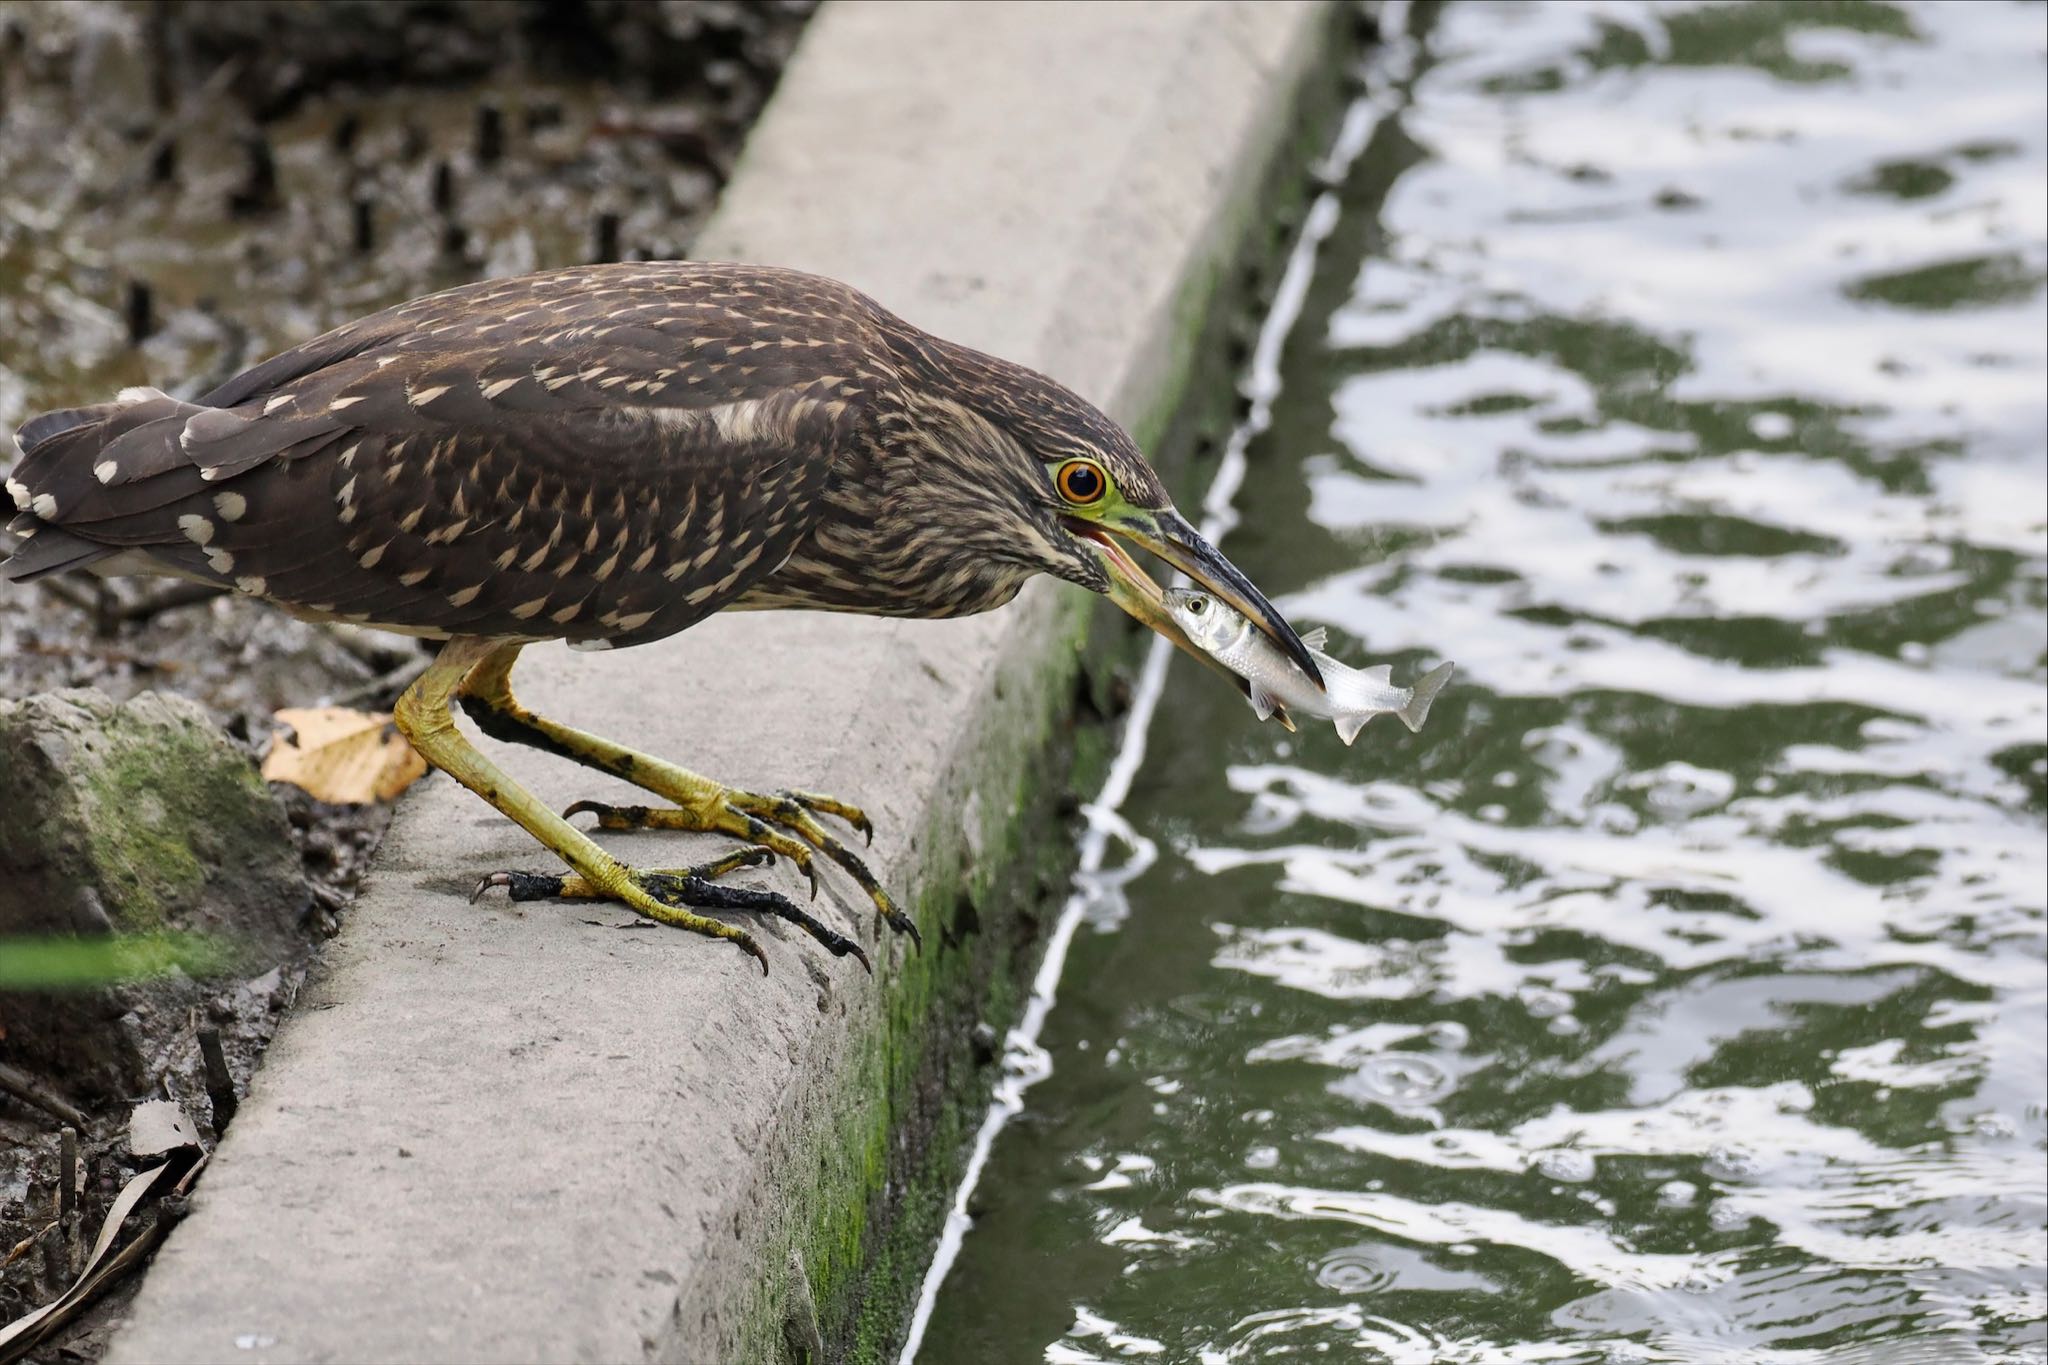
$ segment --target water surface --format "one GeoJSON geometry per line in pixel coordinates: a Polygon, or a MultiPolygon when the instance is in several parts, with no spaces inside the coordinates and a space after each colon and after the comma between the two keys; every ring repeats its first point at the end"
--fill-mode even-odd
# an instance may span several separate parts
{"type": "Polygon", "coordinates": [[[1390,661],[1401,679],[1447,656],[1461,669],[1420,737],[1378,721],[1347,751],[1325,725],[1290,738],[1192,666],[1174,666],[1125,816],[1156,858],[1131,880],[1099,879],[1042,1039],[1054,1069],[995,1147],[964,1248],[925,1338],[924,1360],[1880,1361],[2048,1359],[2048,989],[2043,775],[2048,773],[2048,420],[2044,420],[2048,11],[2031,4],[1457,5],[1418,13],[1381,63],[1378,122],[1286,357],[1276,424],[1255,443],[1230,552],[1302,624],[1328,624],[1338,657],[1390,661]]]}

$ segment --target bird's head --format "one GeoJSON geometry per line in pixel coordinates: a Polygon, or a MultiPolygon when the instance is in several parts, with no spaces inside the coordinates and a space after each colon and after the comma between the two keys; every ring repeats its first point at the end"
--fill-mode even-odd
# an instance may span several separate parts
{"type": "Polygon", "coordinates": [[[971,425],[988,427],[954,449],[977,449],[972,474],[989,517],[1001,520],[1005,554],[1025,564],[1105,595],[1130,615],[1243,687],[1237,679],[1190,640],[1167,609],[1161,588],[1132,557],[1125,545],[1147,550],[1238,610],[1319,685],[1321,673],[1298,635],[1255,585],[1176,510],[1161,480],[1126,431],[1097,409],[1050,379],[995,361],[996,370],[978,386],[971,425]]]}

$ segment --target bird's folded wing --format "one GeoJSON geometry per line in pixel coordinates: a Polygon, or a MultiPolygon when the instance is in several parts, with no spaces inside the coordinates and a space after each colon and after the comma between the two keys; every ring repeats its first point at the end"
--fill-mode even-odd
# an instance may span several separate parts
{"type": "Polygon", "coordinates": [[[837,358],[863,353],[857,313],[805,328],[800,310],[763,311],[759,299],[722,297],[715,288],[665,292],[612,271],[584,290],[558,274],[524,295],[494,293],[494,281],[403,305],[267,361],[196,404],[135,390],[123,402],[42,417],[23,429],[25,452],[7,486],[24,512],[18,523],[68,566],[96,546],[141,548],[167,568],[213,579],[314,613],[432,632],[564,637],[588,643],[630,643],[680,630],[733,599],[786,560],[813,524],[831,464],[863,417],[861,380],[837,358]]]}

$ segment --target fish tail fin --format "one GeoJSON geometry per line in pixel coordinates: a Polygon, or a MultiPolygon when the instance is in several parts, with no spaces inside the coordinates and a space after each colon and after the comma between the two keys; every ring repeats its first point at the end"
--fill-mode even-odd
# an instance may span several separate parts
{"type": "Polygon", "coordinates": [[[1395,713],[1411,732],[1419,732],[1437,695],[1449,680],[1454,670],[1455,664],[1447,661],[1424,675],[1414,684],[1409,701],[1395,713]]]}
{"type": "Polygon", "coordinates": [[[1351,745],[1373,713],[1366,712],[1339,717],[1335,721],[1336,730],[1341,740],[1347,747],[1351,745]]]}

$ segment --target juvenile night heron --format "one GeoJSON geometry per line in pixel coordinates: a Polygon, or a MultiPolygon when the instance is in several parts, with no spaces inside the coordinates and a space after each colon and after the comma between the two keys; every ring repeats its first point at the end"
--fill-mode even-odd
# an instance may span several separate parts
{"type": "Polygon", "coordinates": [[[398,706],[397,725],[421,755],[511,818],[568,864],[565,874],[501,872],[484,879],[522,899],[556,896],[615,899],[650,919],[732,941],[767,965],[749,934],[697,910],[769,913],[794,921],[837,954],[861,949],[777,894],[715,885],[718,874],[781,854],[816,879],[817,855],[850,873],[896,931],[916,927],[823,819],[871,832],[858,807],[810,792],[746,793],[527,711],[512,695],[509,674],[522,647],[546,639],[601,650],[662,639],[722,609],[807,608],[909,617],[953,617],[1006,604],[1030,575],[1045,571],[1109,596],[1129,613],[1195,653],[1162,606],[1160,590],[1117,543],[1120,537],[1153,552],[1250,616],[1314,678],[1309,652],[1259,591],[1182,518],[1131,438],[1097,409],[1042,375],[921,332],[845,284],[786,270],[728,264],[638,263],[570,269],[455,288],[356,321],[266,361],[191,402],[149,388],[27,421],[7,489],[19,511],[6,578],[22,581],[73,568],[184,575],[269,600],[302,617],[356,622],[447,641],[398,706]],[[455,728],[457,703],[492,737],[537,746],[623,778],[672,804],[651,809],[578,802],[559,816],[517,785],[455,728]],[[640,872],[617,861],[566,818],[582,810],[608,829],[653,827],[723,832],[751,846],[701,868],[640,872]]]}

